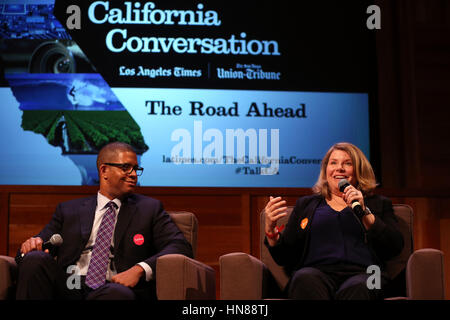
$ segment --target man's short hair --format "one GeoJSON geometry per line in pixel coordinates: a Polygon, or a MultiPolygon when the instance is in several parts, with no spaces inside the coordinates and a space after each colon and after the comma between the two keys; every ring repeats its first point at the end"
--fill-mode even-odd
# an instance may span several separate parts
{"type": "Polygon", "coordinates": [[[117,154],[121,152],[131,152],[136,153],[135,149],[130,145],[126,143],[122,142],[112,142],[102,147],[98,154],[97,159],[97,169],[99,173],[100,166],[102,163],[114,161],[111,159],[114,159],[117,154]]]}

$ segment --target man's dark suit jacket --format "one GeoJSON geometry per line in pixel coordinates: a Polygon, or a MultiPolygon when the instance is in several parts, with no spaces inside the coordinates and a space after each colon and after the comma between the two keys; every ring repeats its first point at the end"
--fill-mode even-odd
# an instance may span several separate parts
{"type": "MultiPolygon", "coordinates": [[[[145,262],[152,268],[154,280],[156,277],[156,259],[162,255],[174,253],[182,254],[193,258],[192,247],[164,209],[162,203],[158,200],[138,194],[132,194],[123,200],[117,219],[114,235],[114,257],[113,261],[118,274],[141,262],[145,262]],[[138,246],[133,239],[136,234],[143,235],[144,243],[138,246]]],[[[59,203],[51,220],[37,236],[41,237],[44,242],[48,241],[53,234],[59,233],[63,239],[63,243],[57,250],[57,264],[66,270],[69,265],[75,265],[85,248],[90,236],[93,224],[97,201],[97,195],[89,197],[59,203]]],[[[146,284],[142,277],[138,287],[146,284]]]]}

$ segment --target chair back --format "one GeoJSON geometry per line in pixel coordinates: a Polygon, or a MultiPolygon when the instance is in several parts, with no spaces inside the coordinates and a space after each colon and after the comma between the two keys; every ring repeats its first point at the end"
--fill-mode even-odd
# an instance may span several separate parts
{"type": "Polygon", "coordinates": [[[174,222],[183,233],[187,241],[191,244],[194,257],[196,257],[197,247],[198,225],[198,221],[196,217],[193,213],[185,211],[168,211],[168,213],[174,222]]]}
{"type": "MultiPolygon", "coordinates": [[[[263,209],[260,215],[260,254],[261,260],[267,267],[273,276],[277,284],[281,290],[285,290],[284,289],[288,282],[289,278],[284,269],[275,262],[266,246],[264,245],[265,231],[265,210],[263,209]]],[[[287,206],[287,215],[279,220],[278,221],[278,226],[286,225],[292,212],[294,206],[287,206]]]]}
{"type": "MultiPolygon", "coordinates": [[[[386,270],[390,278],[393,279],[405,269],[409,257],[413,251],[413,211],[410,206],[403,204],[394,204],[393,207],[395,215],[398,221],[396,226],[403,236],[404,240],[404,247],[401,253],[397,256],[393,258],[386,263],[386,270]]],[[[281,290],[284,290],[289,278],[284,269],[273,260],[267,248],[263,243],[265,235],[265,210],[263,210],[260,215],[260,257],[272,274],[281,290]]],[[[292,211],[295,206],[287,206],[287,215],[279,220],[278,225],[286,224],[292,211]]]]}
{"type": "Polygon", "coordinates": [[[393,207],[397,222],[396,226],[398,230],[402,233],[404,241],[404,245],[403,249],[400,254],[386,262],[386,271],[388,274],[390,279],[396,278],[401,272],[405,270],[408,260],[414,249],[413,238],[413,209],[409,205],[403,204],[394,204],[393,207]]]}

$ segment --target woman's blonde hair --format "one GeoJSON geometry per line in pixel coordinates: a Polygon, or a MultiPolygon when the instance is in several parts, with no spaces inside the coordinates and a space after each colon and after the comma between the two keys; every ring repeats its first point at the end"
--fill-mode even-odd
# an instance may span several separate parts
{"type": "Polygon", "coordinates": [[[370,195],[377,186],[374,172],[370,163],[364,154],[359,148],[352,144],[347,142],[341,142],[333,145],[327,152],[322,160],[320,173],[317,181],[312,189],[316,194],[320,194],[329,200],[332,194],[328,185],[326,171],[329,159],[333,151],[338,150],[345,151],[351,158],[354,170],[354,176],[356,180],[356,188],[362,192],[364,196],[370,195]]]}

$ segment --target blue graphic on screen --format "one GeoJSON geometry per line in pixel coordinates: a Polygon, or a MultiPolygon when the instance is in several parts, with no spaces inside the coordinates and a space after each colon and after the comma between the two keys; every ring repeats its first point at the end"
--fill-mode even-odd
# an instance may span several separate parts
{"type": "Polygon", "coordinates": [[[71,39],[70,36],[53,14],[54,5],[54,1],[44,1],[5,1],[0,4],[0,19],[2,23],[0,27],[0,38],[7,39],[71,39]]]}
{"type": "Polygon", "coordinates": [[[125,111],[124,107],[111,90],[107,83],[97,74],[11,74],[6,76],[16,98],[20,103],[20,110],[55,110],[118,111],[125,111]]]}
{"type": "Polygon", "coordinates": [[[80,170],[82,178],[82,184],[89,185],[98,183],[96,163],[96,155],[102,146],[112,141],[120,140],[133,145],[139,156],[149,148],[145,143],[139,127],[116,97],[103,79],[97,74],[12,74],[7,76],[13,95],[19,103],[19,109],[23,111],[21,126],[24,130],[30,131],[44,136],[50,145],[61,148],[62,156],[68,156],[80,170]]]}
{"type": "Polygon", "coordinates": [[[99,150],[106,144],[113,141],[123,141],[135,147],[139,163],[145,170],[138,183],[143,186],[246,187],[311,187],[317,179],[321,159],[331,145],[342,140],[356,144],[370,158],[368,93],[356,93],[214,89],[152,88],[150,81],[147,88],[125,87],[116,88],[109,85],[77,44],[53,14],[54,0],[0,1],[0,52],[8,87],[0,88],[2,107],[0,121],[0,147],[2,151],[0,185],[98,185],[96,158],[99,150]],[[344,126],[350,116],[358,120],[351,126],[344,126]],[[219,115],[225,109],[227,116],[219,115]]]}
{"type": "Polygon", "coordinates": [[[150,168],[140,178],[142,185],[184,186],[249,187],[311,187],[318,178],[321,159],[331,145],[340,141],[347,141],[359,146],[369,158],[369,132],[368,95],[352,93],[295,92],[240,90],[169,89],[113,88],[113,90],[139,125],[151,149],[141,157],[141,163],[146,168],[150,168]],[[197,108],[200,102],[205,106],[232,108],[237,111],[239,117],[208,117],[191,114],[193,106],[197,108]],[[296,108],[301,118],[264,118],[256,117],[257,110],[262,114],[266,108],[274,110],[280,106],[296,108]],[[145,101],[149,101],[149,97],[163,106],[180,106],[180,116],[170,115],[158,116],[150,114],[151,107],[145,108],[145,101]],[[343,125],[348,122],[349,115],[361,120],[351,126],[343,125]]]}

